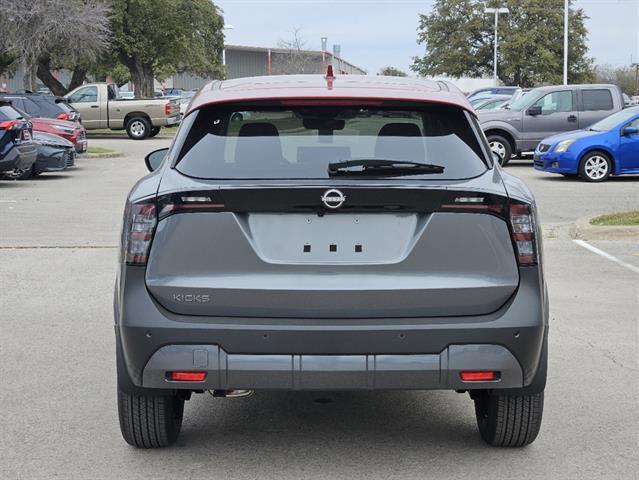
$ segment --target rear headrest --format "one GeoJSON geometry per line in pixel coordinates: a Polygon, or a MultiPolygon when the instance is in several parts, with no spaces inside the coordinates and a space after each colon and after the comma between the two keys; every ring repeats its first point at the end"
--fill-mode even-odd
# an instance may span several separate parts
{"type": "Polygon", "coordinates": [[[246,123],[241,127],[238,135],[241,137],[270,136],[279,136],[279,133],[277,129],[274,124],[263,122],[255,122],[253,123],[246,123]]]}
{"type": "Polygon", "coordinates": [[[264,122],[245,123],[240,129],[235,152],[235,163],[238,165],[251,165],[257,172],[268,171],[281,165],[284,160],[282,155],[282,151],[278,131],[274,124],[264,122]],[[257,138],[246,138],[248,137],[259,137],[257,138]]]}
{"type": "Polygon", "coordinates": [[[422,136],[419,128],[416,124],[410,123],[390,123],[383,126],[379,131],[378,136],[388,136],[411,137],[417,137],[422,136]]]}
{"type": "Polygon", "coordinates": [[[375,150],[375,157],[382,159],[387,159],[413,161],[415,162],[424,161],[425,155],[425,149],[420,129],[416,124],[406,123],[390,123],[380,129],[376,143],[375,150]]]}

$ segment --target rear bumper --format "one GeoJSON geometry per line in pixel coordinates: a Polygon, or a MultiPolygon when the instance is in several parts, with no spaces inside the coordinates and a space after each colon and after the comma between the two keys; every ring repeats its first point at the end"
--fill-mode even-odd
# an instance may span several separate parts
{"type": "Polygon", "coordinates": [[[13,146],[0,161],[0,172],[16,170],[25,170],[31,168],[37,157],[37,149],[32,143],[17,146],[13,146]]]}
{"type": "Polygon", "coordinates": [[[369,389],[468,389],[517,388],[523,386],[522,369],[512,354],[504,347],[495,345],[451,345],[439,354],[383,355],[264,355],[230,354],[214,345],[173,345],[163,347],[155,352],[144,368],[141,385],[146,388],[173,389],[270,389],[307,390],[344,389],[348,390],[369,389]],[[460,371],[477,371],[479,364],[482,370],[499,371],[499,377],[492,381],[479,381],[465,382],[460,379],[460,371]],[[199,382],[171,381],[166,374],[171,371],[193,371],[206,372],[206,380],[199,382]]]}
{"type": "Polygon", "coordinates": [[[506,304],[492,314],[460,317],[343,319],[207,317],[176,315],[162,308],[148,293],[144,280],[144,267],[124,267],[116,283],[115,310],[116,335],[121,346],[128,374],[133,384],[140,387],[205,389],[210,388],[358,389],[367,388],[460,389],[477,388],[516,388],[530,385],[537,370],[548,317],[547,297],[540,269],[533,267],[521,268],[519,289],[506,304]],[[207,382],[194,384],[174,384],[166,381],[166,371],[207,370],[207,382]],[[459,370],[498,370],[502,376],[500,381],[468,384],[459,381],[459,370]],[[194,351],[205,351],[207,362],[197,367],[193,362],[205,355],[194,351]]]}

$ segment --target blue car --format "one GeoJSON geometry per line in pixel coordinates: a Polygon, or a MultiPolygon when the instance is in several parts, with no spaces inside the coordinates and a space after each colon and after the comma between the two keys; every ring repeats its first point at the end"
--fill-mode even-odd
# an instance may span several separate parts
{"type": "Polygon", "coordinates": [[[616,113],[594,124],[590,128],[561,134],[546,138],[538,146],[534,155],[534,169],[547,172],[563,174],[565,176],[578,176],[585,181],[600,182],[607,180],[610,175],[639,174],[639,107],[632,107],[616,113]]]}

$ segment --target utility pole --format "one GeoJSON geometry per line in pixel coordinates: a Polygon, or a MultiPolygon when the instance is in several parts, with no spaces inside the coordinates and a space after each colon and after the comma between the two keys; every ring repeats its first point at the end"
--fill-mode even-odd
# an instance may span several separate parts
{"type": "Polygon", "coordinates": [[[497,70],[498,52],[498,22],[499,14],[501,13],[505,14],[509,13],[509,9],[504,7],[500,8],[485,8],[484,12],[488,14],[494,14],[494,64],[494,82],[495,86],[499,85],[497,70]]]}
{"type": "Polygon", "coordinates": [[[639,96],[639,63],[633,63],[631,66],[635,68],[635,95],[639,96]]]}
{"type": "Polygon", "coordinates": [[[564,48],[563,71],[563,81],[564,85],[568,85],[568,42],[569,20],[569,0],[564,0],[564,48]]]}

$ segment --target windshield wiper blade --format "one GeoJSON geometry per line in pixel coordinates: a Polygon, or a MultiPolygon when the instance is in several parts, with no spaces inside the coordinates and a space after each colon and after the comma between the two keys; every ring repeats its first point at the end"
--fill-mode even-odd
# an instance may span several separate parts
{"type": "Polygon", "coordinates": [[[342,161],[329,163],[328,168],[328,172],[329,176],[349,175],[373,175],[396,176],[431,173],[438,174],[444,172],[445,167],[440,165],[398,160],[384,159],[353,159],[342,161]],[[356,167],[363,167],[360,169],[353,169],[356,167]]]}

